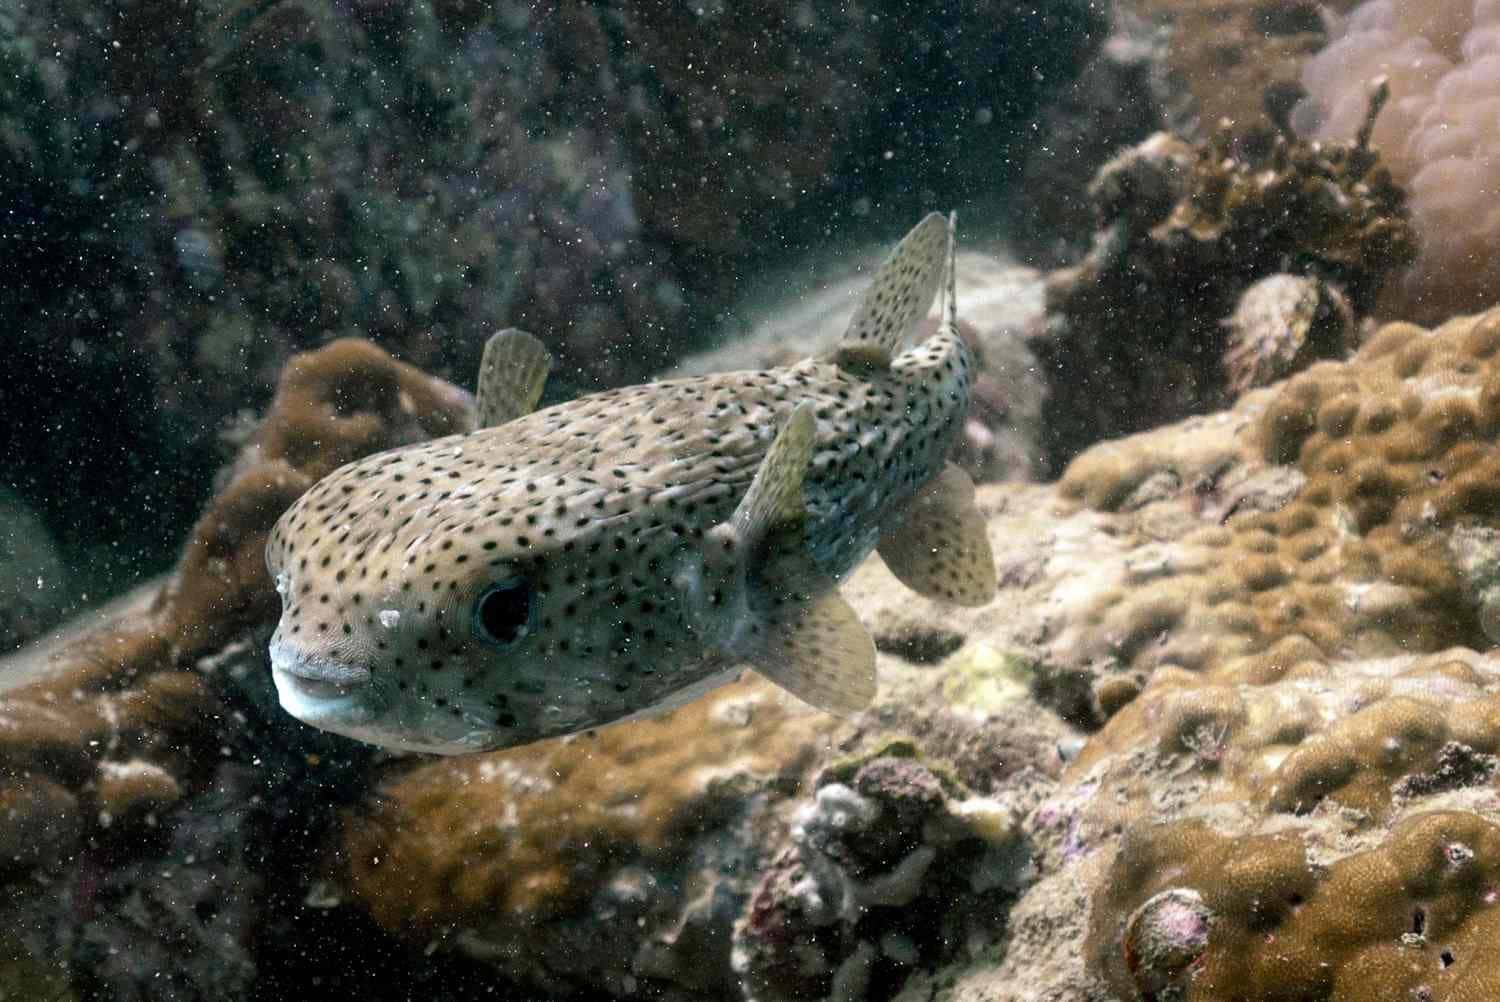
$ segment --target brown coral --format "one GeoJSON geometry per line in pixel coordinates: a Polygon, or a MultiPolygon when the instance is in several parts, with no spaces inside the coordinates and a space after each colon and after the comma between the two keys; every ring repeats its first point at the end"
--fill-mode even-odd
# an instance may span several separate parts
{"type": "Polygon", "coordinates": [[[594,891],[600,870],[631,858],[674,853],[683,835],[715,814],[718,795],[748,782],[795,782],[825,729],[823,717],[758,679],[746,679],[661,719],[621,724],[574,737],[481,756],[442,760],[402,772],[380,787],[385,808],[379,815],[350,814],[346,843],[351,887],[382,924],[404,934],[461,925],[498,915],[519,929],[581,906],[594,891]]]}
{"type": "Polygon", "coordinates": [[[1062,494],[1101,508],[1160,538],[1138,546],[1117,584],[1100,594],[1069,649],[1097,670],[1096,693],[1108,721],[1072,764],[1067,780],[1105,791],[1074,816],[1085,840],[1125,826],[1127,834],[1111,870],[1096,885],[1090,963],[1120,992],[1141,997],[1350,999],[1372,997],[1481,998],[1494,988],[1493,966],[1478,962],[1476,942],[1489,933],[1494,775],[1500,725],[1500,668],[1483,627],[1495,577],[1493,522],[1500,482],[1492,443],[1500,432],[1500,310],[1426,329],[1403,323],[1382,327],[1348,363],[1322,362],[1271,390],[1252,393],[1229,415],[1091,450],[1075,462],[1059,487],[1062,494]],[[1167,893],[1202,896],[1207,943],[1161,943],[1149,902],[1167,893]],[[1139,692],[1105,703],[1118,678],[1132,679],[1139,692]],[[1400,823],[1381,848],[1373,836],[1392,820],[1400,823]],[[1162,948],[1141,961],[1140,936],[1162,948]],[[1432,805],[1453,807],[1453,813],[1414,816],[1432,805]],[[1305,819],[1302,829],[1277,822],[1289,814],[1305,819]],[[1247,496],[1245,484],[1281,484],[1247,496]]]}
{"type": "Polygon", "coordinates": [[[187,786],[204,778],[214,756],[200,754],[222,709],[204,677],[189,667],[238,633],[274,617],[277,602],[262,559],[266,533],[283,508],[316,479],[356,455],[470,427],[473,408],[468,394],[396,360],[366,342],[344,339],[290,361],[270,412],[237,464],[231,479],[194,527],[177,568],[146,609],[104,625],[58,650],[31,678],[0,697],[0,797],[17,808],[0,814],[0,853],[10,846],[11,859],[30,862],[40,803],[57,834],[46,841],[64,852],[72,837],[63,834],[99,821],[129,817],[175,801],[187,786]],[[77,815],[80,797],[99,806],[100,813],[77,815]]]}
{"type": "Polygon", "coordinates": [[[1500,911],[1493,907],[1500,878],[1500,826],[1467,812],[1437,812],[1410,817],[1377,846],[1330,861],[1315,859],[1299,829],[1234,839],[1196,820],[1141,829],[1126,837],[1096,901],[1089,944],[1090,959],[1123,998],[1163,998],[1151,967],[1129,964],[1127,920],[1138,901],[1169,892],[1199,900],[1206,934],[1187,969],[1175,971],[1173,997],[1189,1002],[1251,998],[1343,1002],[1382,998],[1438,1001],[1494,998],[1500,984],[1488,947],[1500,930],[1500,911]]]}
{"type": "Polygon", "coordinates": [[[1144,568],[1127,600],[1099,603],[1094,656],[1109,656],[1143,670],[1170,663],[1227,682],[1267,682],[1283,676],[1298,663],[1351,651],[1366,655],[1437,651],[1454,644],[1487,645],[1449,540],[1455,529],[1487,519],[1500,492],[1500,466],[1487,443],[1500,427],[1500,373],[1494,362],[1500,343],[1500,312],[1455,320],[1432,332],[1404,324],[1388,325],[1348,364],[1321,363],[1236,413],[1211,422],[1219,433],[1176,437],[1168,450],[1155,448],[1149,436],[1101,447],[1079,458],[1059,485],[1062,494],[1108,510],[1128,506],[1133,493],[1164,467],[1197,471],[1208,494],[1218,489],[1215,470],[1253,464],[1269,471],[1283,466],[1291,489],[1260,510],[1239,506],[1177,540],[1158,567],[1144,568]]]}

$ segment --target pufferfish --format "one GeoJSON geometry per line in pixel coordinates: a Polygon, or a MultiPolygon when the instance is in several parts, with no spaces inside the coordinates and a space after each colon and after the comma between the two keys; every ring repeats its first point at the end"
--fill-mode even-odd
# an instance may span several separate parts
{"type": "Polygon", "coordinates": [[[499,332],[487,343],[478,380],[479,430],[376,454],[342,467],[313,486],[277,521],[266,556],[283,605],[269,654],[281,706],[307,724],[385,747],[450,754],[513,746],[672,708],[751,667],[815,707],[845,715],[868,705],[876,691],[874,645],[836,584],[875,549],[898,579],[920,594],[961,605],[984,605],[996,593],[994,562],[969,478],[944,460],[966,411],[975,361],[956,329],[952,218],[933,213],[916,226],[883,262],[832,354],[788,367],[648,383],[535,410],[551,362],[539,340],[515,329],[499,332]],[[921,324],[940,286],[945,288],[940,328],[921,344],[896,353],[921,324]]]}

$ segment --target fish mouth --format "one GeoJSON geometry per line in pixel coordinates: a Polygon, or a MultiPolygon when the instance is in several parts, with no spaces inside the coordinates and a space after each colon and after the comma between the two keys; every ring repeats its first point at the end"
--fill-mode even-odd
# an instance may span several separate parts
{"type": "Polygon", "coordinates": [[[378,714],[372,703],[371,671],[363,666],[345,664],[298,652],[281,643],[272,643],[270,651],[273,679],[282,708],[296,718],[316,726],[333,721],[353,722],[371,719],[378,714]]]}

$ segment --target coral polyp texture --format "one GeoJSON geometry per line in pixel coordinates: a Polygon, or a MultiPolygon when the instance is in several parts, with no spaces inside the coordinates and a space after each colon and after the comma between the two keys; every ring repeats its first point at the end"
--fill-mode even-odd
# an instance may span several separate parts
{"type": "Polygon", "coordinates": [[[1406,819],[1376,844],[1330,861],[1309,850],[1309,833],[1296,827],[1242,838],[1226,837],[1200,821],[1175,822],[1125,836],[1096,904],[1090,950],[1120,998],[1203,1000],[1296,999],[1354,1002],[1367,999],[1474,1000],[1496,997],[1500,982],[1489,948],[1500,928],[1495,889],[1500,878],[1500,825],[1468,812],[1430,812],[1406,819]]]}
{"type": "MultiPolygon", "coordinates": [[[[1466,579],[1481,569],[1454,556],[1454,533],[1491,517],[1500,487],[1500,463],[1491,444],[1500,424],[1500,313],[1457,319],[1431,332],[1404,323],[1382,328],[1349,363],[1320,363],[1216,422],[1223,435],[1201,434],[1193,487],[1207,509],[1222,504],[1222,516],[1184,536],[1134,572],[1115,602],[1101,602],[1094,631],[1094,656],[1110,659],[1121,669],[1147,673],[1164,664],[1234,683],[1275,681],[1309,658],[1330,658],[1349,652],[1372,656],[1490,643],[1480,627],[1480,601],[1466,579]],[[1247,459],[1260,465],[1259,483],[1220,482],[1231,468],[1247,459]]],[[[1094,506],[1119,510],[1172,464],[1147,436],[1098,447],[1077,460],[1060,483],[1062,493],[1094,506]]]]}
{"type": "Polygon", "coordinates": [[[1388,79],[1393,100],[1376,125],[1372,139],[1398,182],[1410,189],[1413,223],[1421,239],[1422,253],[1411,272],[1395,289],[1388,309],[1426,323],[1462,310],[1490,307],[1500,296],[1500,265],[1490,251],[1500,226],[1492,209],[1493,191],[1500,182],[1500,150],[1493,126],[1493,98],[1500,75],[1500,7],[1471,0],[1443,0],[1419,4],[1388,0],[1364,2],[1341,24],[1329,46],[1308,62],[1301,76],[1309,97],[1295,114],[1295,125],[1308,135],[1326,139],[1346,137],[1359,121],[1365,88],[1378,75],[1388,79]]]}
{"type": "Polygon", "coordinates": [[[1487,998],[1500,977],[1479,945],[1493,928],[1500,719],[1500,663],[1494,657],[1497,500],[1500,496],[1500,310],[1425,329],[1397,322],[1379,329],[1349,362],[1321,362],[1275,387],[1250,393],[1231,412],[1094,448],[1075,461],[1058,487],[1063,497],[1122,516],[1138,540],[1085,612],[1057,636],[1053,650],[1089,675],[1100,728],[1071,764],[1055,807],[1079,845],[1098,844],[1123,827],[1126,833],[1093,895],[1088,964],[1123,997],[1207,999],[1487,998]]]}

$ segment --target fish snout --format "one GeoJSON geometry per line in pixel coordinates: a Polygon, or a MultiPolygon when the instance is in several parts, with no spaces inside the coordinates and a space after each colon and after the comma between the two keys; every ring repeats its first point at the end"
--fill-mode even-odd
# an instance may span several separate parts
{"type": "Polygon", "coordinates": [[[307,723],[317,725],[333,719],[369,718],[375,712],[370,700],[372,675],[368,667],[342,663],[297,650],[278,638],[270,646],[272,672],[280,703],[288,713],[307,723]]]}

